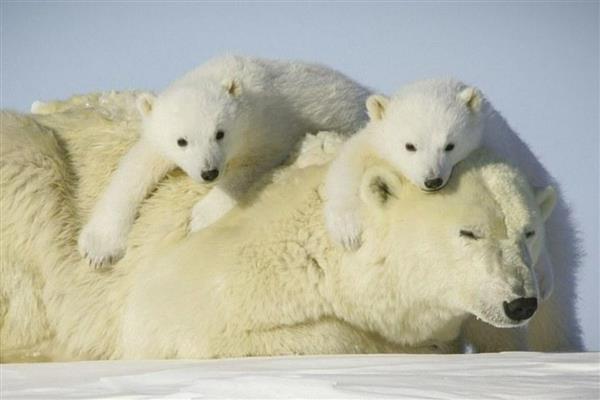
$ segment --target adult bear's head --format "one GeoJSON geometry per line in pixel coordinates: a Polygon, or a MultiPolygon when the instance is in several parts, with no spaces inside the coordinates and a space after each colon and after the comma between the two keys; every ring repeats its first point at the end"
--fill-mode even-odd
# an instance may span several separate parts
{"type": "Polygon", "coordinates": [[[463,316],[471,314],[497,327],[515,327],[525,324],[536,310],[540,292],[534,270],[544,242],[544,222],[549,216],[555,204],[555,194],[552,188],[533,190],[519,171],[479,150],[456,167],[456,177],[445,188],[433,194],[425,193],[386,166],[373,166],[365,172],[360,192],[364,205],[363,213],[365,221],[364,245],[355,255],[346,254],[345,266],[356,283],[352,284],[342,277],[345,286],[350,286],[359,298],[362,291],[372,299],[373,308],[383,308],[372,312],[366,323],[390,338],[400,337],[408,342],[433,334],[432,339],[446,340],[455,335],[463,316]],[[448,324],[447,320],[455,320],[456,324],[448,324]]]}

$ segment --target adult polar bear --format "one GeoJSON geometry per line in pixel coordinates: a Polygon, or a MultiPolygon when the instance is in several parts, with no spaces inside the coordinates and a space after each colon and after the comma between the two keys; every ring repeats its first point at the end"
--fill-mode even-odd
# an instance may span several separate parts
{"type": "Polygon", "coordinates": [[[362,207],[369,220],[363,248],[355,253],[345,252],[329,240],[324,228],[322,186],[325,167],[312,167],[283,174],[263,192],[249,208],[237,211],[215,227],[160,251],[158,259],[141,269],[129,299],[123,322],[122,351],[125,358],[200,357],[287,354],[349,353],[370,351],[389,352],[455,352],[462,324],[471,314],[497,327],[509,328],[522,325],[535,311],[538,292],[531,264],[539,254],[530,255],[522,233],[535,228],[543,237],[543,223],[554,206],[553,190],[543,190],[534,194],[520,173],[479,153],[458,168],[454,182],[436,196],[428,196],[383,165],[372,166],[365,172],[361,188],[362,207]],[[472,229],[485,236],[475,238],[472,229]]]}
{"type": "Polygon", "coordinates": [[[33,118],[3,113],[1,170],[2,210],[1,242],[0,335],[3,357],[18,349],[51,350],[56,358],[182,357],[255,354],[425,351],[457,351],[453,346],[462,320],[471,313],[497,325],[511,325],[502,304],[518,296],[535,297],[535,286],[516,241],[498,239],[494,230],[485,241],[472,241],[468,234],[469,225],[502,226],[508,235],[521,235],[525,225],[543,231],[541,218],[548,215],[552,202],[546,191],[537,197],[543,211],[538,211],[533,196],[523,179],[508,167],[488,165],[459,174],[454,183],[437,196],[426,196],[385,169],[368,173],[362,190],[371,215],[364,249],[350,256],[327,242],[320,212],[319,184],[324,168],[290,169],[251,206],[233,213],[215,228],[184,241],[189,210],[203,189],[175,171],[143,205],[129,243],[129,252],[116,270],[103,274],[91,274],[75,250],[77,233],[122,153],[134,142],[139,125],[138,120],[118,117],[113,121],[101,106],[68,109],[64,112],[33,118]],[[265,287],[248,288],[247,274],[266,274],[265,287]],[[216,268],[197,264],[198,252],[223,256],[212,260],[216,268]],[[402,264],[405,257],[426,257],[405,270],[405,276],[395,266],[402,264]],[[493,199],[503,190],[521,189],[506,198],[493,199]],[[415,202],[415,207],[394,207],[398,200],[415,202]],[[232,254],[251,260],[244,270],[232,254]],[[455,274],[448,276],[448,260],[455,260],[455,274]],[[511,262],[498,258],[500,244],[511,262]],[[198,329],[212,329],[204,342],[198,329]],[[505,218],[506,200],[510,203],[512,218],[505,218]],[[430,285],[434,277],[443,277],[443,284],[430,285]],[[156,249],[167,256],[154,261],[156,249]],[[205,324],[210,317],[222,324],[205,324]],[[158,284],[160,293],[147,291],[158,284]],[[474,266],[472,259],[488,261],[474,266]],[[150,305],[162,295],[161,304],[150,305]],[[180,280],[190,278],[191,287],[180,280]],[[225,299],[213,307],[215,298],[225,299]],[[399,243],[394,237],[410,239],[399,243]],[[258,261],[269,258],[268,266],[258,261]],[[416,269],[419,264],[433,268],[416,269]],[[194,304],[187,314],[181,311],[194,304]]]}

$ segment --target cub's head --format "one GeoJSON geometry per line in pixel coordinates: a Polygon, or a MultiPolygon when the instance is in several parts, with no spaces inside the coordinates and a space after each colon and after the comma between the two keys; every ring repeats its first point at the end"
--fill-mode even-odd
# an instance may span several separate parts
{"type": "Polygon", "coordinates": [[[380,95],[373,95],[367,101],[367,108],[376,138],[374,142],[381,155],[400,170],[402,174],[422,190],[429,191],[439,190],[448,183],[455,165],[480,146],[483,126],[483,99],[479,90],[453,80],[428,80],[416,82],[406,87],[390,99],[380,95]]]}
{"type": "MultiPolygon", "coordinates": [[[[444,320],[443,316],[471,314],[497,327],[512,327],[524,324],[533,316],[541,296],[535,269],[544,241],[544,223],[551,213],[555,203],[555,191],[550,187],[534,191],[519,172],[507,164],[495,161],[480,150],[456,167],[455,176],[447,186],[433,195],[428,195],[386,167],[373,167],[365,173],[361,187],[361,196],[365,205],[364,221],[369,221],[364,233],[363,255],[371,254],[373,259],[379,260],[375,268],[378,274],[385,274],[386,287],[390,286],[399,293],[398,300],[408,302],[399,309],[428,310],[434,319],[421,322],[430,329],[444,320]]],[[[420,315],[415,313],[410,316],[413,321],[420,315]]]]}
{"type": "Polygon", "coordinates": [[[138,109],[142,116],[144,125],[144,136],[159,149],[162,154],[181,168],[194,180],[203,183],[214,182],[224,175],[228,161],[233,159],[243,144],[244,121],[240,97],[242,90],[241,85],[237,80],[233,79],[218,83],[207,80],[192,87],[175,87],[168,89],[157,97],[145,94],[138,98],[138,109]]]}

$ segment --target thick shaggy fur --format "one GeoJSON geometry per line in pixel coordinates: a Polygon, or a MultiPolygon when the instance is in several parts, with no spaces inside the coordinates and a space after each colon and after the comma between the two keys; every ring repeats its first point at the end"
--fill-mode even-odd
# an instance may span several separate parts
{"type": "Polygon", "coordinates": [[[144,120],[143,135],[124,157],[105,192],[99,200],[89,222],[83,229],[79,242],[81,253],[95,266],[100,267],[113,262],[124,254],[126,240],[140,203],[168,171],[177,165],[197,182],[212,185],[209,194],[197,203],[191,213],[190,231],[197,231],[215,222],[241,201],[248,188],[272,169],[284,162],[305,134],[328,130],[352,134],[366,123],[365,101],[370,91],[340,73],[324,66],[237,56],[225,56],[211,60],[177,80],[157,96],[142,94],[139,99],[139,108],[144,120]]]}
{"type": "MultiPolygon", "coordinates": [[[[473,315],[497,326],[516,326],[503,314],[502,303],[520,296],[538,296],[529,253],[532,244],[522,239],[525,228],[543,231],[543,219],[552,208],[544,197],[534,194],[518,172],[481,154],[461,166],[451,184],[435,195],[427,195],[395,174],[389,166],[376,163],[365,173],[361,189],[362,209],[366,216],[365,244],[358,252],[346,253],[328,240],[322,216],[324,167],[289,167],[266,180],[266,188],[210,228],[187,237],[188,211],[206,191],[178,170],[169,174],[143,203],[128,241],[127,254],[113,271],[92,273],[77,251],[76,236],[124,152],[136,141],[141,121],[134,118],[108,118],[106,109],[101,106],[66,108],[65,112],[31,117],[2,113],[1,187],[2,191],[0,308],[1,312],[0,344],[4,359],[29,358],[40,353],[54,359],[209,357],[253,355],[386,352],[455,352],[462,322],[473,315]],[[476,229],[482,240],[460,237],[460,229],[476,229]]],[[[315,159],[300,156],[299,164],[315,159]]],[[[128,97],[115,97],[111,106],[128,97]]]]}

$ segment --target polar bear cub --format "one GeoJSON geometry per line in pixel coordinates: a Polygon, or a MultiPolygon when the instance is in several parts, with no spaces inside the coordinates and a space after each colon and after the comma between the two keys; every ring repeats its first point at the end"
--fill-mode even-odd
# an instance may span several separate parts
{"type": "Polygon", "coordinates": [[[332,163],[326,181],[327,202],[325,215],[328,229],[333,239],[348,249],[359,248],[362,228],[361,218],[358,212],[360,178],[371,159],[384,159],[396,168],[415,185],[426,191],[440,190],[448,182],[455,164],[467,157],[472,151],[481,146],[483,127],[482,96],[477,89],[453,80],[431,80],[417,82],[407,86],[390,99],[381,95],[374,95],[368,98],[366,105],[370,121],[363,129],[344,144],[337,159],[332,163]]]}
{"type": "Polygon", "coordinates": [[[367,121],[365,103],[370,91],[340,73],[324,66],[295,62],[278,61],[237,56],[223,56],[209,61],[185,75],[157,96],[145,93],[138,98],[138,108],[142,116],[143,127],[140,139],[123,158],[110,183],[96,205],[79,238],[79,249],[93,267],[101,267],[116,261],[124,255],[128,235],[140,203],[167,172],[178,166],[197,182],[212,186],[210,190],[192,209],[190,231],[197,231],[213,223],[235,206],[251,184],[266,172],[285,161],[304,134],[327,130],[350,134],[360,129],[367,121]]]}

